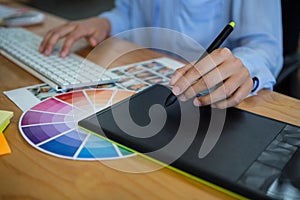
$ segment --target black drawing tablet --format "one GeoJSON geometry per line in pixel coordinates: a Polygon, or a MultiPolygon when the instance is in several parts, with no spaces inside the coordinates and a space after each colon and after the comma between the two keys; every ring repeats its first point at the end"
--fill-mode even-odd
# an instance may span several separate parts
{"type": "Polygon", "coordinates": [[[213,109],[209,107],[195,107],[191,101],[181,103],[177,102],[164,109],[165,100],[171,92],[168,88],[160,85],[155,85],[135,95],[80,121],[79,126],[94,133],[105,137],[128,148],[146,155],[186,173],[219,186],[247,198],[258,199],[279,198],[283,195],[272,186],[280,180],[282,169],[296,150],[297,146],[285,148],[287,138],[296,130],[300,127],[291,126],[284,123],[234,108],[225,110],[213,109]],[[201,147],[209,153],[203,157],[200,153],[201,147]],[[282,157],[282,151],[286,154],[282,157]]]}

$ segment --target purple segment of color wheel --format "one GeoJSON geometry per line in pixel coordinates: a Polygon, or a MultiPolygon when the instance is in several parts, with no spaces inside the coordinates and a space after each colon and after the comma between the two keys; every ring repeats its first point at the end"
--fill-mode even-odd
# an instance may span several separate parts
{"type": "Polygon", "coordinates": [[[67,114],[71,112],[73,108],[69,105],[61,102],[53,98],[51,98],[47,100],[40,103],[32,108],[30,109],[34,110],[37,110],[49,112],[56,113],[67,114]]]}
{"type": "Polygon", "coordinates": [[[76,131],[72,131],[65,134],[52,140],[41,145],[39,146],[42,148],[48,151],[59,155],[68,156],[72,157],[76,152],[81,145],[83,141],[86,137],[88,135],[80,133],[76,131]]]}
{"type": "Polygon", "coordinates": [[[39,124],[57,122],[74,121],[74,118],[71,116],[55,114],[44,113],[42,112],[28,111],[23,117],[21,123],[22,127],[24,125],[39,124]]]}
{"type": "Polygon", "coordinates": [[[24,133],[29,140],[35,144],[37,144],[62,133],[65,132],[71,129],[65,124],[51,124],[49,125],[42,125],[26,127],[22,127],[22,129],[24,133]]]}

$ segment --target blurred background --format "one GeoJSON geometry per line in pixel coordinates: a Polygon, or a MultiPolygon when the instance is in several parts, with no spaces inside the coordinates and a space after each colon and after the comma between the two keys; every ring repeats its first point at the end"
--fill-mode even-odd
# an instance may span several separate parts
{"type": "Polygon", "coordinates": [[[76,20],[85,18],[95,16],[114,7],[114,0],[24,0],[23,2],[26,4],[31,6],[45,11],[69,20],[76,20]]]}

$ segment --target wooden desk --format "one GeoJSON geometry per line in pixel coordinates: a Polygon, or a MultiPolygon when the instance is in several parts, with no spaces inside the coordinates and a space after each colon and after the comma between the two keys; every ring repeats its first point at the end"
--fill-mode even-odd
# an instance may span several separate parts
{"type": "MultiPolygon", "coordinates": [[[[41,83],[40,81],[8,60],[0,54],[0,109],[13,111],[14,115],[9,126],[4,132],[12,150],[12,154],[0,157],[0,199],[208,199],[212,200],[229,199],[234,199],[234,198],[195,181],[189,179],[177,173],[165,168],[150,173],[136,174],[121,172],[113,169],[98,161],[74,161],[57,158],[43,153],[31,147],[23,138],[20,134],[18,128],[18,122],[22,112],[2,93],[5,91],[41,83]]],[[[238,107],[253,112],[287,122],[293,124],[300,125],[300,101],[271,91],[262,91],[256,96],[250,97],[242,102],[238,107]]],[[[133,52],[136,54],[129,55],[120,59],[114,64],[119,65],[155,58],[161,56],[160,54],[146,50],[142,52],[133,52]]],[[[29,29],[39,34],[43,34],[51,27],[64,23],[64,20],[58,18],[48,14],[44,25],[30,27],[29,29]]],[[[98,51],[108,52],[110,56],[116,56],[123,52],[127,48],[126,43],[112,40],[110,45],[98,51]]],[[[152,164],[139,157],[135,157],[134,164],[141,165],[150,165],[152,164]]],[[[95,61],[104,65],[107,63],[104,56],[99,58],[95,57],[95,61]]],[[[80,55],[85,55],[91,48],[86,48],[79,51],[80,55]]],[[[113,161],[123,165],[124,161],[113,161]]]]}

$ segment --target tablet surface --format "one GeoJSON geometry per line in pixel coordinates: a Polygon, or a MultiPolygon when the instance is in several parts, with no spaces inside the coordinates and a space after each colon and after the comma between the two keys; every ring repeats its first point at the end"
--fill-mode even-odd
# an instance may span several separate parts
{"type": "Polygon", "coordinates": [[[291,148],[289,153],[283,159],[278,146],[271,156],[265,154],[273,151],[269,148],[274,148],[284,133],[288,125],[284,123],[260,116],[234,108],[230,108],[225,110],[213,109],[209,107],[194,107],[191,101],[181,103],[177,101],[169,107],[164,107],[165,100],[171,92],[168,88],[160,85],[155,85],[121,102],[99,112],[79,122],[79,126],[90,131],[145,155],[198,178],[202,179],[249,198],[261,198],[278,197],[268,192],[272,184],[280,175],[285,164],[295,151],[295,148],[291,148]],[[200,155],[200,149],[208,143],[212,148],[204,157],[200,155]],[[282,167],[276,165],[276,161],[282,162],[282,167]]]}

